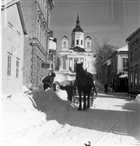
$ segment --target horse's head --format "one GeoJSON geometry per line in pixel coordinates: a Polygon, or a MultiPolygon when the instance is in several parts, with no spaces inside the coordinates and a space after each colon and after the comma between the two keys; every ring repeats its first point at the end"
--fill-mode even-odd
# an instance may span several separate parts
{"type": "Polygon", "coordinates": [[[84,71],[83,66],[83,62],[79,63],[76,63],[76,73],[82,73],[84,71]]]}

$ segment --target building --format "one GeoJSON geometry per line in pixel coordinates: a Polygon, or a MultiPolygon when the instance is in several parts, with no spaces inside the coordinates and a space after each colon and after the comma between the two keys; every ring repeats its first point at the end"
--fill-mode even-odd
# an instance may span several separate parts
{"type": "Polygon", "coordinates": [[[114,85],[116,93],[117,92],[127,92],[128,90],[128,46],[123,46],[125,47],[120,48],[115,51],[109,56],[107,61],[104,62],[101,68],[100,73],[101,80],[102,84],[110,84],[110,83],[114,85]]]}
{"type": "Polygon", "coordinates": [[[20,1],[18,0],[12,0],[12,1],[5,2],[7,1],[2,1],[1,9],[2,23],[2,51],[1,55],[2,61],[2,94],[8,95],[13,93],[20,92],[22,91],[23,71],[23,61],[24,41],[24,36],[27,35],[27,30],[26,28],[20,1]]]}
{"type": "Polygon", "coordinates": [[[84,37],[84,32],[80,25],[79,14],[77,17],[76,25],[74,29],[72,30],[71,37],[71,44],[69,48],[69,40],[67,36],[62,37],[62,47],[60,53],[60,70],[67,73],[75,74],[75,66],[76,62],[83,62],[83,65],[84,69],[87,69],[87,71],[93,73],[93,57],[92,44],[92,40],[90,36],[84,37]]]}
{"type": "Polygon", "coordinates": [[[56,66],[56,56],[57,42],[57,38],[54,38],[53,36],[53,32],[52,32],[49,38],[48,45],[48,59],[49,69],[53,71],[55,70],[56,66]]]}
{"type": "Polygon", "coordinates": [[[48,40],[50,36],[50,11],[53,9],[54,5],[53,1],[51,0],[21,0],[22,7],[23,9],[24,15],[26,22],[28,33],[28,38],[25,39],[24,50],[24,59],[23,78],[23,84],[28,87],[31,88],[38,88],[42,78],[43,77],[47,76],[49,71],[47,68],[43,68],[47,66],[46,65],[44,66],[47,62],[48,52],[48,40]]]}
{"type": "Polygon", "coordinates": [[[128,79],[129,83],[129,93],[136,94],[140,94],[140,26],[136,31],[131,34],[126,40],[126,41],[128,44],[128,48],[129,52],[128,56],[129,60],[129,71],[128,75],[129,81],[128,79]]]}

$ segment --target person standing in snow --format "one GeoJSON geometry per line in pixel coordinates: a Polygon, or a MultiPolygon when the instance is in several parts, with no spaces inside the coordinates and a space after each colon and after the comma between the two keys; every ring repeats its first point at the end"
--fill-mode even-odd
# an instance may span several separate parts
{"type": "Polygon", "coordinates": [[[67,93],[69,102],[70,101],[72,101],[73,93],[73,88],[72,83],[71,81],[70,85],[65,85],[67,86],[60,85],[60,89],[63,90],[65,90],[67,93]]]}
{"type": "Polygon", "coordinates": [[[42,81],[44,83],[44,87],[43,85],[44,88],[44,91],[47,89],[52,87],[55,76],[56,76],[55,73],[52,73],[52,74],[44,78],[42,81]]]}
{"type": "Polygon", "coordinates": [[[70,77],[66,80],[70,83],[66,85],[62,85],[61,83],[57,82],[57,84],[58,84],[60,89],[63,90],[65,90],[67,93],[67,99],[70,101],[72,101],[73,96],[73,92],[74,86],[72,84],[72,79],[71,81],[70,77]]]}
{"type": "Polygon", "coordinates": [[[108,93],[108,86],[107,82],[104,86],[104,92],[107,93],[108,93]]]}

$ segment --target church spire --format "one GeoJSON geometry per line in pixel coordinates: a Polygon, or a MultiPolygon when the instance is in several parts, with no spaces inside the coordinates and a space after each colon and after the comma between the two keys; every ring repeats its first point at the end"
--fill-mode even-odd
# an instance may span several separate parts
{"type": "Polygon", "coordinates": [[[77,16],[76,27],[80,27],[79,14],[77,14],[77,16]]]}

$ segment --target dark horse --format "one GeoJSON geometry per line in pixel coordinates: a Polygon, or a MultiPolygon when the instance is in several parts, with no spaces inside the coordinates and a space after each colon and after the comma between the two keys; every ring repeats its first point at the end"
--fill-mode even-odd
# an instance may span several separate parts
{"type": "Polygon", "coordinates": [[[79,106],[78,110],[82,110],[82,92],[83,94],[83,102],[84,100],[83,109],[85,110],[90,107],[90,95],[92,88],[94,85],[93,81],[93,77],[91,73],[89,73],[83,69],[83,63],[76,63],[76,72],[75,87],[76,85],[78,90],[79,96],[79,106]],[[87,99],[86,101],[86,97],[87,95],[87,99]]]}

